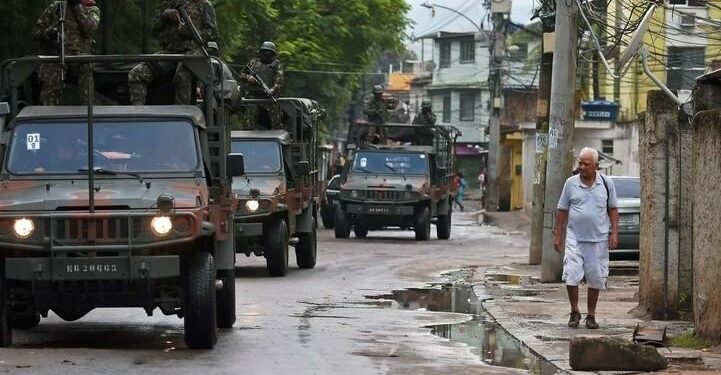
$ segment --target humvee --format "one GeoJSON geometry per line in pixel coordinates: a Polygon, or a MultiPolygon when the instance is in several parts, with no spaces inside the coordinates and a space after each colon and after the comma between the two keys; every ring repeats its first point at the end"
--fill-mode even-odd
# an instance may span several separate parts
{"type": "Polygon", "coordinates": [[[450,239],[451,230],[452,204],[455,192],[453,187],[454,155],[455,140],[460,133],[452,127],[397,124],[378,125],[358,122],[351,131],[352,142],[346,168],[341,176],[340,198],[336,208],[335,238],[348,238],[352,229],[356,237],[365,238],[369,231],[393,227],[414,230],[416,240],[424,241],[430,239],[431,225],[435,223],[438,239],[450,239]],[[428,134],[432,134],[432,144],[419,144],[392,142],[392,134],[404,132],[418,133],[421,128],[428,134]],[[383,139],[375,144],[368,142],[367,134],[374,132],[377,140],[379,134],[388,134],[389,139],[383,139]]]}
{"type": "Polygon", "coordinates": [[[272,276],[285,276],[288,270],[289,244],[295,247],[296,261],[299,268],[304,269],[314,268],[316,263],[316,239],[318,196],[319,191],[317,163],[317,140],[319,128],[316,124],[323,114],[314,101],[300,98],[280,98],[272,105],[269,100],[256,99],[242,100],[242,106],[265,105],[272,106],[281,111],[282,130],[232,131],[232,153],[242,153],[247,167],[245,177],[234,181],[233,189],[239,200],[239,207],[235,214],[236,240],[236,252],[265,257],[268,273],[272,276]]]}
{"type": "MultiPolygon", "coordinates": [[[[186,65],[203,89],[204,97],[195,105],[156,105],[50,106],[32,105],[37,92],[30,79],[40,63],[59,63],[59,57],[30,57],[4,62],[0,126],[0,345],[6,347],[12,344],[12,328],[31,328],[51,311],[70,322],[99,307],[139,307],[151,315],[155,310],[184,319],[185,341],[189,348],[213,348],[217,339],[217,328],[231,327],[235,320],[235,295],[232,215],[237,204],[231,190],[232,177],[243,175],[243,156],[230,154],[230,132],[227,123],[224,92],[216,88],[226,85],[217,68],[222,62],[211,57],[176,55],[103,56],[67,56],[67,63],[95,63],[98,95],[127,101],[127,87],[121,86],[128,70],[108,68],[122,63],[126,68],[147,60],[186,65]],[[106,85],[106,68],[120,85],[106,85]],[[102,87],[110,87],[113,92],[102,92],[102,87]]],[[[171,77],[157,80],[159,84],[173,81],[171,77]]]]}

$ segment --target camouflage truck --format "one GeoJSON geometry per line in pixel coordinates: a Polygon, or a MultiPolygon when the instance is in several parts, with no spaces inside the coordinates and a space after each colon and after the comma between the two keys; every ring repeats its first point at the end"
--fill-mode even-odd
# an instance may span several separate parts
{"type": "Polygon", "coordinates": [[[438,239],[450,239],[451,229],[452,204],[455,192],[452,184],[454,167],[454,145],[459,132],[451,127],[396,124],[381,125],[358,122],[351,131],[350,148],[347,165],[341,176],[340,198],[336,208],[335,238],[348,238],[352,230],[358,238],[366,237],[369,231],[393,227],[414,230],[416,240],[430,240],[431,225],[435,223],[438,239]],[[388,134],[390,138],[399,133],[417,133],[422,128],[428,134],[432,134],[432,144],[418,144],[394,142],[390,139],[382,139],[374,145],[367,140],[378,140],[378,134],[388,134]]]}
{"type": "MultiPolygon", "coordinates": [[[[225,92],[216,88],[224,86],[219,60],[207,57],[176,55],[94,56],[66,56],[67,64],[94,63],[98,97],[118,99],[118,105],[86,106],[32,106],[37,91],[32,78],[40,63],[58,63],[59,57],[26,57],[3,63],[0,141],[0,345],[6,347],[12,344],[12,328],[32,328],[52,311],[67,322],[77,320],[95,308],[139,307],[151,316],[155,310],[184,319],[185,341],[189,348],[212,348],[217,342],[217,328],[231,327],[235,320],[233,225],[232,215],[237,205],[231,190],[232,176],[243,175],[243,156],[230,154],[230,130],[226,125],[225,92]],[[127,69],[145,61],[182,64],[190,70],[205,94],[196,105],[127,105],[127,69]]],[[[172,82],[172,76],[158,81],[158,85],[172,82]]]]}
{"type": "Polygon", "coordinates": [[[289,256],[289,244],[295,247],[296,261],[299,268],[310,269],[316,266],[316,238],[319,185],[317,163],[318,120],[323,117],[323,112],[312,100],[299,98],[279,98],[276,103],[258,99],[243,100],[241,106],[271,106],[281,111],[282,130],[232,131],[232,152],[244,154],[247,167],[245,178],[234,180],[233,189],[240,201],[235,217],[236,237],[236,251],[248,255],[265,256],[268,273],[272,276],[285,276],[288,270],[289,256]]]}

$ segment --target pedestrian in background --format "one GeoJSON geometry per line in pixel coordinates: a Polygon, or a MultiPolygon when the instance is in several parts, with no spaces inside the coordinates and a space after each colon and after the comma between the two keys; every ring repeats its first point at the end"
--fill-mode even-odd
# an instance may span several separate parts
{"type": "Polygon", "coordinates": [[[588,287],[586,327],[590,329],[600,328],[595,319],[595,312],[600,290],[607,289],[609,249],[615,249],[618,243],[618,211],[616,191],[612,180],[598,173],[598,151],[588,147],[581,150],[578,159],[578,169],[579,173],[567,179],[557,206],[558,211],[554,233],[554,249],[559,252],[565,249],[562,278],[566,284],[571,310],[568,326],[575,329],[579,326],[581,316],[578,306],[578,285],[585,279],[588,287]]]}
{"type": "Polygon", "coordinates": [[[465,211],[463,203],[464,195],[467,184],[463,177],[463,173],[459,171],[454,179],[454,183],[456,187],[457,192],[455,197],[454,202],[460,209],[461,212],[465,211]]]}
{"type": "Polygon", "coordinates": [[[484,207],[485,205],[485,199],[486,177],[486,170],[484,167],[479,174],[477,179],[479,183],[479,189],[481,206],[484,207]]]}

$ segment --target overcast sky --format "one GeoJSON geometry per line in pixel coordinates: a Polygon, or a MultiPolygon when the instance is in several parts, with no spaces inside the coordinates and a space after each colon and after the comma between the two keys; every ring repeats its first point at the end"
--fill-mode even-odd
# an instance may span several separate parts
{"type": "MultiPolygon", "coordinates": [[[[474,31],[476,28],[472,25],[470,21],[450,11],[440,8],[435,8],[435,17],[430,9],[420,6],[421,3],[428,2],[439,4],[459,11],[478,24],[484,19],[483,25],[485,29],[489,29],[491,25],[488,25],[487,9],[483,7],[483,0],[407,0],[412,7],[409,13],[409,18],[415,23],[408,27],[407,34],[410,36],[417,36],[439,31],[474,31]]],[[[533,0],[513,0],[511,17],[513,21],[522,24],[529,24],[531,15],[534,3],[533,0]]],[[[418,52],[420,48],[420,44],[416,43],[412,48],[418,52]]]]}

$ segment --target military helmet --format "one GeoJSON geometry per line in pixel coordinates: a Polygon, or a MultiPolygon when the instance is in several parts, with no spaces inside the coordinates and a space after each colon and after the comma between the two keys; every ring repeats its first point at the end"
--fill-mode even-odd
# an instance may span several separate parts
{"type": "Polygon", "coordinates": [[[421,104],[421,108],[426,108],[430,109],[432,106],[432,101],[428,99],[424,99],[421,104]]]}
{"type": "Polygon", "coordinates": [[[383,93],[383,87],[380,85],[374,85],[372,91],[374,94],[383,93]]]}
{"type": "Polygon", "coordinates": [[[269,41],[264,41],[259,49],[259,51],[266,50],[276,53],[277,52],[276,47],[276,46],[273,42],[269,41]]]}

